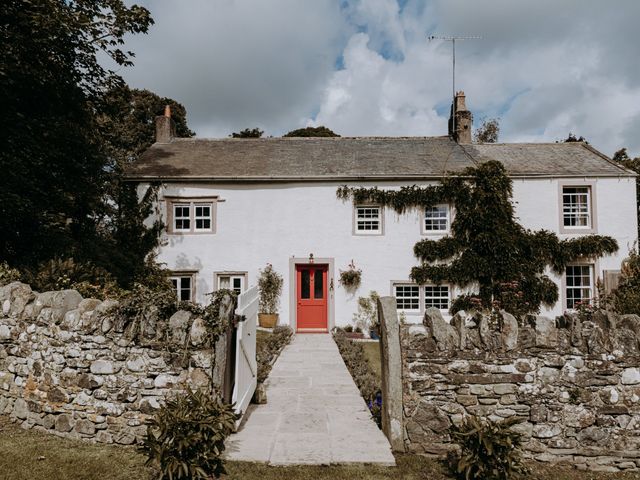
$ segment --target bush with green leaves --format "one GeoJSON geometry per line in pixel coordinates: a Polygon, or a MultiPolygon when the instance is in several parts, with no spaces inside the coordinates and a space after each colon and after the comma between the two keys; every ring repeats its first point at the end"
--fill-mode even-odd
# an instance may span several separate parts
{"type": "Polygon", "coordinates": [[[365,297],[358,297],[358,305],[357,312],[353,314],[353,320],[355,327],[363,331],[367,332],[372,329],[378,329],[377,302],[379,295],[376,291],[370,291],[369,296],[365,297]]]}
{"type": "Polygon", "coordinates": [[[623,314],[640,314],[640,256],[634,248],[629,254],[628,258],[624,261],[622,265],[620,282],[617,288],[612,292],[607,300],[616,312],[623,314]]]}
{"type": "Polygon", "coordinates": [[[275,271],[270,263],[267,266],[259,271],[258,285],[260,293],[259,302],[259,309],[260,313],[269,314],[276,314],[278,311],[280,296],[282,292],[283,284],[283,280],[282,275],[275,271]]]}
{"type": "Polygon", "coordinates": [[[0,265],[0,286],[3,286],[13,282],[21,280],[22,276],[19,270],[10,267],[7,262],[2,262],[0,265]]]}
{"type": "Polygon", "coordinates": [[[219,396],[200,390],[194,391],[188,388],[184,394],[177,395],[166,402],[148,422],[147,434],[140,449],[148,458],[146,464],[156,467],[159,472],[158,480],[187,480],[217,478],[226,473],[222,456],[225,448],[224,441],[233,430],[236,417],[233,406],[223,402],[219,396]]]}
{"type": "Polygon", "coordinates": [[[522,461],[521,447],[523,440],[522,435],[511,428],[522,420],[514,417],[500,422],[494,422],[474,416],[467,416],[460,426],[451,428],[452,439],[460,446],[461,453],[450,458],[450,466],[458,478],[466,480],[510,480],[525,474],[529,471],[522,461]]]}
{"type": "Polygon", "coordinates": [[[103,299],[110,296],[115,296],[121,292],[115,280],[108,271],[89,262],[83,262],[77,261],[73,258],[55,258],[41,264],[36,270],[27,272],[26,279],[36,291],[46,291],[70,289],[75,289],[84,297],[103,299]]]}
{"type": "Polygon", "coordinates": [[[427,186],[404,186],[396,190],[342,186],[337,191],[338,198],[355,204],[370,203],[388,207],[400,215],[413,210],[421,211],[439,204],[451,204],[457,211],[450,225],[451,234],[436,240],[425,238],[414,245],[413,252],[420,264],[412,268],[409,276],[416,284],[437,283],[451,283],[463,288],[477,288],[476,296],[480,298],[485,308],[491,308],[494,300],[499,300],[504,287],[518,281],[522,295],[518,298],[519,306],[526,306],[529,312],[538,312],[541,305],[554,305],[559,297],[557,286],[546,273],[549,269],[556,274],[562,274],[568,264],[582,257],[598,257],[616,252],[618,248],[617,240],[609,236],[583,235],[575,238],[561,239],[553,232],[546,230],[531,231],[523,227],[517,219],[512,198],[513,182],[504,166],[498,161],[488,161],[453,175],[445,176],[439,184],[427,186]]]}
{"type": "Polygon", "coordinates": [[[290,343],[293,333],[291,327],[280,325],[274,328],[271,333],[266,333],[258,338],[256,351],[257,367],[257,382],[264,382],[270,373],[274,360],[278,357],[283,348],[290,343]]]}

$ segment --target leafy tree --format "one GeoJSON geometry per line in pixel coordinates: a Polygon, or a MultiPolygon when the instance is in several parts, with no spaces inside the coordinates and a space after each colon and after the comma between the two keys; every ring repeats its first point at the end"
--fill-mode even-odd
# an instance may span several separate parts
{"type": "Polygon", "coordinates": [[[239,132],[233,132],[230,136],[233,138],[261,138],[264,132],[258,128],[257,127],[252,129],[247,128],[239,132]]]}
{"type": "Polygon", "coordinates": [[[388,206],[400,214],[414,208],[422,209],[441,203],[455,204],[456,214],[451,226],[451,235],[438,240],[421,240],[414,247],[414,254],[422,263],[411,270],[410,277],[418,284],[448,282],[464,287],[477,285],[479,299],[486,308],[492,306],[493,301],[502,297],[503,290],[507,287],[510,294],[514,281],[520,285],[519,300],[524,311],[537,312],[542,304],[553,305],[558,299],[557,285],[544,274],[548,266],[559,275],[565,270],[567,264],[582,256],[599,256],[617,251],[618,247],[616,240],[606,236],[591,235],[561,241],[554,233],[545,230],[531,231],[524,228],[515,219],[512,198],[512,182],[502,164],[496,161],[489,161],[478,166],[468,168],[459,175],[445,177],[440,185],[421,187],[415,185],[387,191],[376,188],[352,188],[345,186],[338,189],[338,199],[352,199],[355,203],[370,202],[388,206]]]}
{"type": "Polygon", "coordinates": [[[136,5],[128,6],[121,0],[7,0],[0,3],[2,54],[0,58],[0,100],[3,106],[0,128],[4,135],[3,147],[0,151],[0,169],[3,173],[0,185],[0,256],[14,266],[32,266],[43,260],[62,255],[82,260],[99,237],[99,219],[105,216],[105,180],[109,173],[95,119],[97,104],[104,91],[123,82],[113,71],[104,68],[98,60],[99,52],[109,57],[119,66],[131,65],[132,54],[121,49],[125,34],[145,33],[152,22],[148,10],[136,5]]]}
{"type": "Polygon", "coordinates": [[[564,141],[565,143],[578,142],[583,142],[588,144],[587,140],[582,136],[578,137],[574,134],[571,131],[568,136],[564,141]]]}
{"type": "Polygon", "coordinates": [[[320,126],[318,127],[307,127],[293,130],[285,134],[284,137],[341,137],[330,129],[324,126],[320,126]]]}
{"type": "Polygon", "coordinates": [[[498,140],[500,130],[499,119],[497,118],[490,119],[483,119],[481,126],[477,128],[474,134],[474,143],[496,143],[498,140]]]}
{"type": "Polygon", "coordinates": [[[147,275],[146,256],[156,247],[163,225],[159,220],[150,227],[145,226],[144,221],[152,212],[158,185],[153,185],[138,199],[137,184],[124,181],[123,175],[126,167],[155,142],[155,117],[163,114],[165,105],[169,105],[176,128],[176,134],[180,137],[191,137],[195,134],[187,127],[185,107],[172,99],[159,96],[147,90],[130,89],[126,86],[121,86],[108,91],[100,103],[100,112],[97,116],[97,124],[110,173],[107,185],[108,204],[110,208],[105,213],[102,230],[106,233],[90,255],[96,261],[107,266],[123,285],[129,286],[134,279],[147,275]]]}

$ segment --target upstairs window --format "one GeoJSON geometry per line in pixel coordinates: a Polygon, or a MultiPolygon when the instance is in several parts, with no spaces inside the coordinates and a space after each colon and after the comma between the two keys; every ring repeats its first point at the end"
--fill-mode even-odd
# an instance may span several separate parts
{"type": "Polygon", "coordinates": [[[449,308],[450,290],[448,285],[426,285],[424,288],[424,300],[425,310],[432,307],[442,310],[448,310],[449,308]]]}
{"type": "Polygon", "coordinates": [[[179,301],[194,301],[194,274],[175,274],[170,277],[173,287],[176,292],[177,297],[179,301]]]}
{"type": "Polygon", "coordinates": [[[592,227],[591,208],[591,188],[588,186],[564,186],[562,190],[562,199],[563,227],[567,229],[589,229],[592,227]]]}
{"type": "Polygon", "coordinates": [[[217,201],[215,198],[205,199],[188,199],[177,198],[173,199],[168,199],[168,210],[170,217],[169,225],[168,229],[170,233],[186,234],[191,233],[214,233],[215,229],[215,206],[217,201]]]}
{"type": "Polygon", "coordinates": [[[191,230],[191,208],[190,204],[174,204],[173,207],[174,231],[179,232],[187,232],[191,230]]]}
{"type": "Polygon", "coordinates": [[[382,206],[372,206],[356,206],[354,214],[355,218],[355,233],[362,235],[378,235],[382,234],[382,206]]]}
{"type": "Polygon", "coordinates": [[[445,233],[449,231],[450,225],[450,210],[448,205],[437,205],[435,206],[426,208],[424,218],[423,229],[424,233],[429,234],[445,233]]]}
{"type": "Polygon", "coordinates": [[[594,298],[594,274],[593,276],[594,266],[591,264],[585,264],[581,265],[568,265],[565,272],[566,292],[566,309],[572,309],[577,308],[578,303],[588,303],[594,298]]]}
{"type": "Polygon", "coordinates": [[[217,290],[227,289],[232,290],[238,295],[245,291],[246,287],[247,272],[226,272],[222,273],[216,273],[217,281],[217,290]]]}

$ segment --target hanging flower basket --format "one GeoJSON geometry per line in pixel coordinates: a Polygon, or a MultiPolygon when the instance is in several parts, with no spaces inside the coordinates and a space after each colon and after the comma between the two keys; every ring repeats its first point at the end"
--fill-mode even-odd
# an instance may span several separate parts
{"type": "Polygon", "coordinates": [[[361,277],[362,273],[361,269],[356,268],[355,264],[352,260],[348,267],[350,267],[346,270],[340,270],[339,282],[346,290],[350,291],[354,291],[360,286],[361,282],[361,277]]]}

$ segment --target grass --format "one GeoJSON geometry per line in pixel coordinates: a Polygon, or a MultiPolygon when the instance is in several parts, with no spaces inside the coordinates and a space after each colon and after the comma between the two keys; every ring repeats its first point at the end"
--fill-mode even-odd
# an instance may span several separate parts
{"type": "MultiPolygon", "coordinates": [[[[132,447],[107,446],[60,438],[49,434],[23,430],[10,422],[4,417],[0,417],[0,478],[22,480],[151,480],[154,471],[144,466],[145,458],[132,447]]],[[[225,478],[231,480],[322,480],[337,479],[360,480],[368,479],[377,480],[395,479],[416,480],[451,480],[446,467],[442,462],[414,455],[397,455],[397,468],[374,467],[365,465],[276,467],[249,463],[231,462],[227,464],[228,474],[225,478]]],[[[569,467],[554,467],[533,463],[533,472],[526,480],[640,480],[640,473],[608,474],[578,471],[569,467]]]]}
{"type": "Polygon", "coordinates": [[[365,356],[378,381],[379,384],[381,384],[381,361],[380,346],[379,342],[360,342],[364,349],[365,356]]]}

